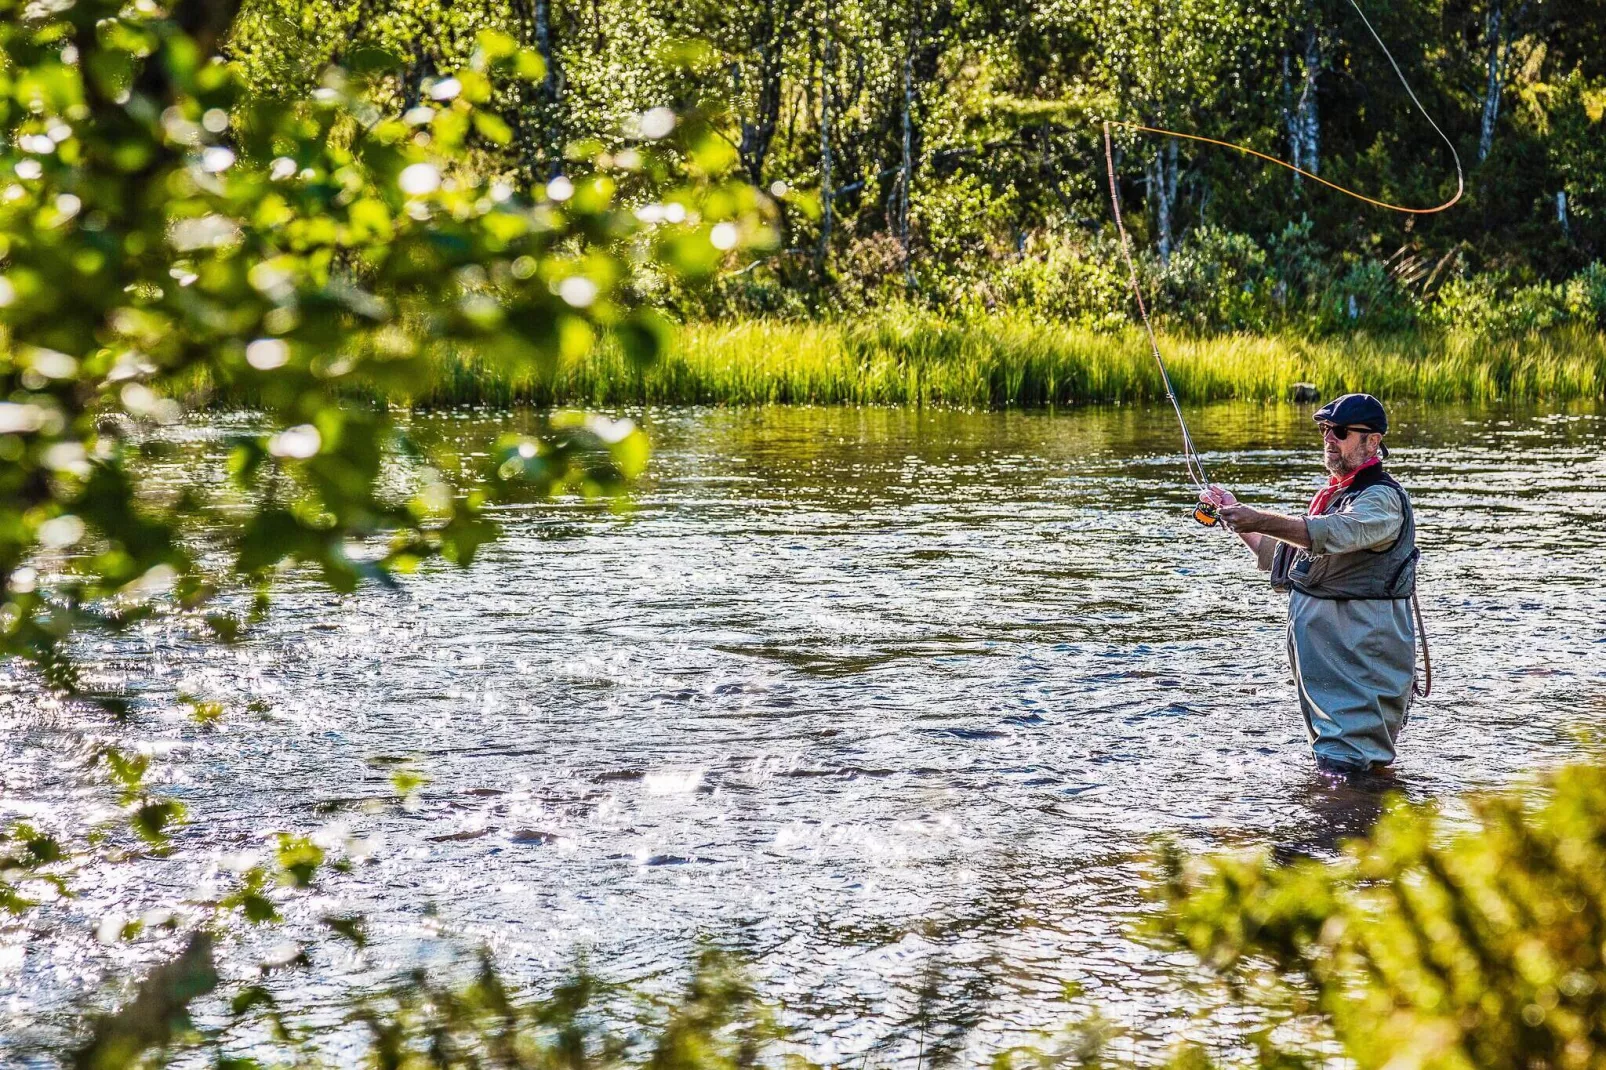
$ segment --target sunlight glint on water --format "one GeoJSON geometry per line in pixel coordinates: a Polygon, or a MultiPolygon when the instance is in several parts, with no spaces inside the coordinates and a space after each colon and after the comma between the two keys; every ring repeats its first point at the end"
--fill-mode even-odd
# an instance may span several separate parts
{"type": "MultiPolygon", "coordinates": [[[[492,945],[514,975],[542,986],[562,974],[582,946],[605,977],[672,985],[700,937],[747,950],[816,1058],[909,1059],[943,1044],[978,1056],[1093,1006],[1131,1029],[1136,1050],[1159,1052],[1199,1003],[1181,988],[1189,967],[1128,939],[1146,848],[1162,833],[1193,847],[1266,844],[1320,852],[1365,824],[1376,800],[1327,787],[1311,773],[1282,654],[1282,606],[1229,535],[1192,525],[1169,413],[1159,408],[1023,414],[786,409],[649,413],[654,465],[629,514],[573,503],[523,503],[501,511],[507,533],[466,573],[434,565],[393,591],[338,598],[296,578],[269,622],[238,647],[212,647],[163,622],[93,652],[98,676],[147,700],[131,727],[57,710],[13,676],[3,694],[5,815],[60,822],[107,805],[111,795],[78,767],[99,738],[157,741],[161,774],[195,817],[172,859],[138,858],[81,875],[82,898],[47,913],[81,934],[69,940],[0,940],[0,1007],[20,1037],[48,1027],[111,965],[149,953],[96,945],[99,920],[216,893],[222,865],[279,829],[361,839],[374,854],[297,917],[337,908],[371,913],[380,971],[427,958],[439,935],[492,945]],[[364,812],[401,765],[431,778],[411,811],[364,812]],[[171,700],[179,693],[224,701],[232,713],[218,731],[200,731],[171,700]],[[1061,1002],[1068,980],[1086,995],[1061,1002]]],[[[1606,551],[1606,419],[1443,409],[1399,410],[1394,469],[1417,497],[1437,691],[1414,715],[1403,745],[1398,787],[1419,800],[1509,782],[1578,753],[1574,737],[1606,711],[1606,602],[1596,573],[1606,551]]],[[[1315,486],[1318,446],[1306,409],[1222,405],[1190,415],[1213,476],[1251,500],[1293,510],[1315,486]]],[[[473,452],[511,417],[419,417],[417,434],[473,452]]],[[[219,424],[184,429],[174,483],[219,462],[219,424]]],[[[325,961],[283,984],[319,999],[365,966],[325,961]]],[[[281,935],[234,950],[237,970],[281,935]]]]}

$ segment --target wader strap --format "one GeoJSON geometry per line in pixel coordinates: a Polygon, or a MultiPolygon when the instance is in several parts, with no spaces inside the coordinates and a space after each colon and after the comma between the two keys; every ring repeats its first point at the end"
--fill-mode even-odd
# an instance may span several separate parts
{"type": "Polygon", "coordinates": [[[1411,598],[1412,607],[1416,621],[1418,635],[1423,657],[1424,679],[1420,686],[1414,678],[1412,686],[1413,692],[1417,697],[1426,698],[1431,694],[1432,680],[1432,672],[1428,641],[1417,594],[1413,591],[1411,598]]]}

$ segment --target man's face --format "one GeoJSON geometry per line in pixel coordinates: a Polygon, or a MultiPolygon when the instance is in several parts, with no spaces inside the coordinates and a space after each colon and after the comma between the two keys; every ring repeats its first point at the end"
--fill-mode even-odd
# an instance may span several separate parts
{"type": "Polygon", "coordinates": [[[1338,436],[1339,427],[1325,423],[1320,425],[1323,435],[1324,465],[1329,472],[1337,476],[1344,476],[1357,469],[1375,454],[1382,438],[1380,434],[1352,426],[1341,440],[1338,436]]]}

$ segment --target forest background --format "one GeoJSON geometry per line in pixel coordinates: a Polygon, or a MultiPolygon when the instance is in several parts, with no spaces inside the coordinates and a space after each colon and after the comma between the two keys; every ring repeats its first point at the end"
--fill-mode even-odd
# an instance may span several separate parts
{"type": "MultiPolygon", "coordinates": [[[[511,133],[504,146],[483,138],[484,167],[529,184],[586,170],[640,134],[638,117],[656,107],[709,114],[741,175],[775,200],[777,240],[767,249],[734,251],[716,279],[654,294],[687,320],[761,316],[800,319],[915,306],[959,317],[1010,311],[1103,331],[1131,323],[1131,303],[1110,220],[1099,119],[1125,119],[1244,144],[1371,195],[1410,205],[1437,205],[1455,191],[1455,167],[1347,0],[1060,0],[1039,4],[968,0],[478,0],[467,2],[254,0],[243,8],[228,47],[259,94],[301,98],[330,64],[396,63],[385,89],[402,110],[428,103],[430,80],[467,62],[481,30],[501,30],[538,51],[547,63],[543,79],[502,88],[492,106],[511,133]]],[[[1606,313],[1606,60],[1596,46],[1606,32],[1606,5],[1585,0],[1392,0],[1367,12],[1425,106],[1457,146],[1467,166],[1467,196],[1455,211],[1423,217],[1376,211],[1262,162],[1217,148],[1118,132],[1117,166],[1154,304],[1172,330],[1327,333],[1447,330],[1497,337],[1569,324],[1597,327],[1606,313]]]]}

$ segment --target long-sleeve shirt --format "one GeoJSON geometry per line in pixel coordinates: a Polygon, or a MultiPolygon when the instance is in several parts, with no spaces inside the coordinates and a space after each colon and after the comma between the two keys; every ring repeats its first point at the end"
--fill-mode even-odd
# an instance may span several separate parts
{"type": "MultiPolygon", "coordinates": [[[[1306,516],[1305,522],[1311,541],[1309,553],[1315,556],[1386,548],[1398,536],[1404,521],[1403,509],[1398,495],[1387,486],[1375,485],[1361,492],[1341,511],[1318,516],[1306,516]]],[[[1256,550],[1257,563],[1261,571],[1270,571],[1277,540],[1265,535],[1256,550]]]]}

